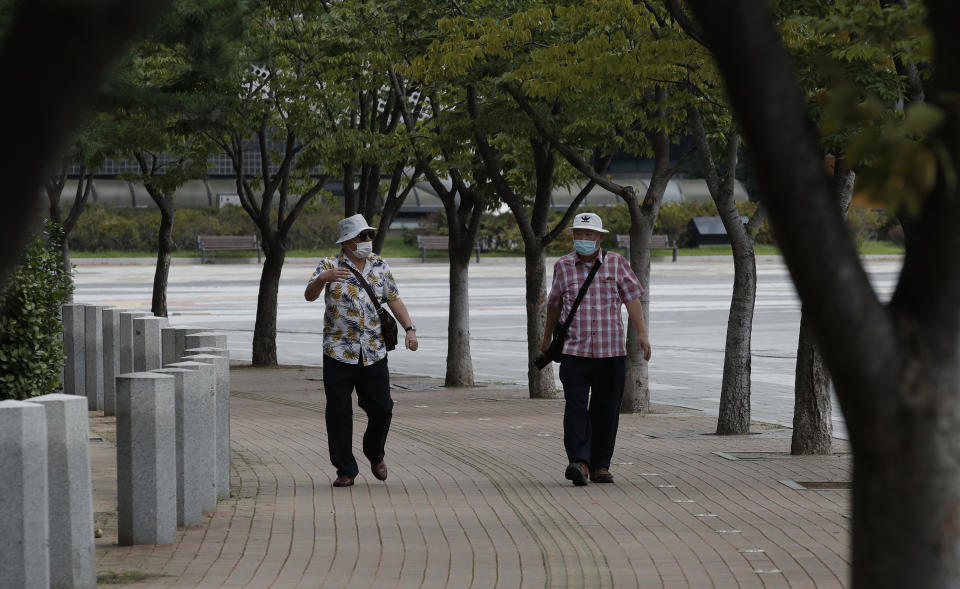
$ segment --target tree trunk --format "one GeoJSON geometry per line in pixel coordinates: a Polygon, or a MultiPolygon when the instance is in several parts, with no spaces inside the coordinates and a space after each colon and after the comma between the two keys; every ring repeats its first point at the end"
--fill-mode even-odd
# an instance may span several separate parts
{"type": "Polygon", "coordinates": [[[271,243],[264,241],[265,254],[259,289],[256,319],[253,337],[252,362],[253,366],[277,366],[276,335],[278,291],[281,273],[285,258],[285,249],[276,243],[271,243]]]}
{"type": "MultiPolygon", "coordinates": [[[[830,454],[832,450],[832,403],[829,372],[817,347],[806,314],[801,309],[801,318],[795,382],[795,399],[791,453],[796,455],[807,454],[830,454]]],[[[842,214],[846,216],[852,195],[855,176],[846,166],[843,158],[836,158],[834,162],[834,189],[837,195],[842,214]]]]}
{"type": "MultiPolygon", "coordinates": [[[[72,262],[69,244],[67,237],[65,235],[61,244],[61,259],[62,267],[65,273],[72,276],[72,262]]],[[[72,292],[68,301],[72,303],[73,297],[72,292]]]]}
{"type": "Polygon", "coordinates": [[[800,331],[797,355],[795,384],[795,401],[791,453],[795,455],[812,454],[827,454],[831,453],[832,437],[832,407],[830,393],[830,377],[818,348],[815,343],[806,315],[801,311],[800,331]]]}
{"type": "MultiPolygon", "coordinates": [[[[627,200],[631,221],[630,265],[645,290],[641,297],[644,323],[650,336],[649,310],[650,306],[651,274],[649,241],[669,179],[673,176],[674,171],[669,168],[670,144],[668,135],[663,132],[656,132],[653,138],[655,160],[653,174],[646,193],[641,204],[634,198],[627,200]]],[[[650,409],[650,394],[647,362],[637,348],[636,333],[631,323],[628,327],[626,346],[627,352],[626,380],[623,400],[621,407],[621,413],[647,413],[650,409]]],[[[665,91],[658,90],[657,94],[660,101],[665,100],[665,91]]]]}
{"type": "MultiPolygon", "coordinates": [[[[60,203],[61,196],[66,177],[66,168],[63,168],[60,177],[52,181],[48,179],[46,186],[45,185],[49,203],[49,209],[48,216],[51,221],[60,225],[64,232],[61,242],[61,263],[63,271],[68,275],[72,275],[72,267],[69,244],[68,231],[62,218],[60,203]]],[[[68,299],[68,303],[73,301],[72,292],[68,299]]]]}
{"type": "Polygon", "coordinates": [[[532,363],[539,355],[544,331],[546,307],[545,252],[544,248],[535,248],[528,245],[525,249],[527,340],[528,348],[528,386],[531,398],[559,398],[563,395],[555,386],[552,370],[540,370],[532,363]]]}
{"type": "Polygon", "coordinates": [[[724,159],[724,174],[722,178],[717,172],[699,109],[691,107],[688,111],[701,164],[708,187],[731,244],[734,267],[734,282],[728,319],[720,403],[716,434],[722,435],[741,435],[749,433],[750,418],[751,340],[756,291],[756,267],[753,237],[744,225],[733,197],[736,166],[738,161],[739,137],[736,132],[728,131],[724,159]]]}
{"type": "Polygon", "coordinates": [[[884,427],[878,428],[874,435],[879,447],[857,449],[854,455],[852,502],[852,588],[952,588],[958,586],[958,514],[960,503],[960,481],[957,466],[960,455],[960,424],[957,402],[960,397],[960,376],[955,366],[944,369],[941,359],[924,361],[915,347],[907,361],[919,382],[899,382],[900,412],[884,427]]]}
{"type": "MultiPolygon", "coordinates": [[[[627,354],[625,386],[623,400],[621,406],[621,413],[647,413],[650,409],[650,400],[648,364],[637,348],[637,335],[632,322],[628,322],[626,346],[627,354]]],[[[631,213],[630,263],[633,270],[644,289],[641,299],[644,321],[649,333],[650,275],[650,258],[649,241],[652,233],[653,219],[641,213],[640,208],[635,203],[628,203],[631,213]]],[[[655,182],[651,182],[648,193],[654,189],[655,182]]],[[[658,193],[662,199],[663,190],[658,193]]]]}
{"type": "MultiPolygon", "coordinates": [[[[72,277],[72,264],[69,243],[69,236],[91,193],[93,178],[93,174],[83,167],[80,173],[74,201],[71,206],[67,219],[63,219],[60,201],[67,176],[67,167],[63,166],[56,177],[49,178],[45,184],[49,205],[49,218],[54,222],[60,224],[63,231],[63,238],[61,242],[61,262],[63,271],[72,277]]],[[[73,302],[72,292],[67,301],[73,302]]]]}
{"type": "MultiPolygon", "coordinates": [[[[650,409],[650,398],[648,366],[642,355],[637,349],[637,334],[631,322],[628,326],[626,345],[627,349],[627,357],[624,394],[621,406],[621,413],[648,413],[650,409]]],[[[645,326],[649,326],[649,290],[645,290],[641,298],[645,326]]],[[[641,280],[647,289],[649,285],[649,258],[648,260],[647,278],[641,280]]]]}
{"type": "Polygon", "coordinates": [[[927,0],[927,24],[933,34],[930,100],[946,117],[923,144],[937,159],[935,184],[914,202],[915,237],[909,238],[897,288],[889,304],[884,304],[873,289],[842,218],[825,170],[815,125],[809,120],[807,95],[801,91],[776,26],[764,3],[689,0],[707,37],[745,135],[757,156],[758,176],[780,246],[833,379],[854,448],[851,586],[855,588],[946,588],[960,585],[960,364],[957,345],[960,334],[960,276],[955,252],[960,248],[960,234],[954,229],[960,210],[955,172],[960,162],[960,118],[954,98],[960,86],[955,25],[960,13],[957,2],[927,0]]]}
{"type": "Polygon", "coordinates": [[[450,272],[449,276],[450,296],[450,308],[448,328],[448,341],[445,386],[471,386],[475,385],[472,363],[470,340],[469,296],[469,267],[471,250],[467,249],[465,256],[462,251],[451,249],[450,254],[450,272]]]}
{"type": "Polygon", "coordinates": [[[354,183],[355,177],[354,168],[351,163],[343,164],[343,180],[342,184],[344,196],[344,217],[350,217],[358,212],[358,199],[354,183]]]}
{"type": "Polygon", "coordinates": [[[751,340],[756,291],[756,266],[753,239],[745,232],[737,215],[736,223],[740,224],[741,234],[738,238],[731,235],[735,273],[733,292],[728,320],[720,406],[716,433],[722,435],[740,435],[749,433],[750,417],[751,377],[751,340]]]}
{"type": "MultiPolygon", "coordinates": [[[[169,272],[173,248],[172,231],[174,220],[175,211],[171,202],[160,206],[161,220],[158,235],[158,254],[153,286],[151,312],[158,317],[168,317],[167,302],[167,292],[169,272]]],[[[166,195],[163,200],[171,200],[166,195]]]]}

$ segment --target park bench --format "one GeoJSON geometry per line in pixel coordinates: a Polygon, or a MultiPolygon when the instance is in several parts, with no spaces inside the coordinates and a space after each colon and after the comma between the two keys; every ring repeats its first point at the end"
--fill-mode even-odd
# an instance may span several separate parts
{"type": "MultiPolygon", "coordinates": [[[[449,249],[449,236],[429,236],[417,235],[417,243],[418,247],[421,251],[421,260],[424,264],[426,260],[426,251],[433,250],[445,251],[449,249]]],[[[479,251],[479,245],[475,244],[476,261],[480,262],[479,251]]]]}
{"type": "MultiPolygon", "coordinates": [[[[650,236],[649,249],[663,249],[671,247],[669,236],[664,234],[655,234],[650,236]]],[[[629,254],[630,236],[626,234],[617,234],[617,246],[624,249],[624,254],[629,260],[629,254]]],[[[673,244],[673,261],[677,260],[677,251],[676,244],[673,244]]]]}
{"type": "Polygon", "coordinates": [[[222,236],[198,235],[198,244],[201,254],[201,263],[205,263],[205,257],[207,252],[216,251],[232,251],[253,250],[257,251],[258,263],[261,262],[261,249],[256,235],[222,236]]]}

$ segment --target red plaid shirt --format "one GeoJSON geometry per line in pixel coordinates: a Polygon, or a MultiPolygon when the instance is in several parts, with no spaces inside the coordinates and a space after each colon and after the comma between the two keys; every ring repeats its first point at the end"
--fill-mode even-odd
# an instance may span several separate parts
{"type": "MultiPolygon", "coordinates": [[[[601,358],[626,355],[625,334],[621,311],[621,304],[640,297],[644,290],[626,259],[617,253],[608,251],[584,296],[572,321],[563,350],[564,354],[582,357],[601,358]]],[[[581,287],[594,263],[581,261],[579,255],[573,252],[560,258],[554,265],[552,288],[547,300],[548,307],[562,307],[559,322],[565,321],[581,287]]]]}

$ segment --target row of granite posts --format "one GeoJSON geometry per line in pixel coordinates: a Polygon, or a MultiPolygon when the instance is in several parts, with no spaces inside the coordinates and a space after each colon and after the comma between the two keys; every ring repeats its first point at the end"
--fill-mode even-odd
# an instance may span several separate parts
{"type": "Polygon", "coordinates": [[[62,308],[66,357],[63,374],[63,394],[48,395],[24,401],[0,401],[0,497],[0,524],[5,531],[0,537],[0,589],[40,587],[96,587],[88,411],[103,411],[105,416],[116,416],[118,544],[123,545],[173,543],[177,527],[202,525],[204,514],[215,511],[217,499],[229,497],[230,453],[229,422],[229,354],[225,335],[195,328],[171,328],[164,317],[94,305],[71,304],[62,308]]]}

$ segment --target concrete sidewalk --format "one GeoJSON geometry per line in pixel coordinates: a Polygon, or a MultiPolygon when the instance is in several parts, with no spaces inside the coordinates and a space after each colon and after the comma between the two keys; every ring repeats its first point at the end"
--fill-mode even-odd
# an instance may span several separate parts
{"type": "Polygon", "coordinates": [[[731,437],[712,436],[716,419],[693,410],[659,406],[648,416],[623,415],[613,466],[616,484],[575,487],[563,478],[562,401],[527,399],[525,389],[488,387],[445,390],[436,379],[393,376],[395,411],[386,460],[391,471],[385,484],[372,478],[360,452],[364,413],[355,413],[355,450],[362,469],[354,488],[332,488],[335,473],[327,457],[320,368],[246,369],[232,370],[233,492],[203,526],[179,530],[176,545],[117,547],[113,418],[93,417],[91,436],[105,439],[92,445],[96,511],[105,535],[97,541],[97,567],[103,584],[115,572],[118,580],[140,587],[478,587],[842,587],[847,585],[849,541],[849,490],[845,489],[851,470],[847,442],[836,440],[834,457],[790,457],[790,429],[757,425],[752,435],[731,437]],[[833,483],[828,490],[806,490],[804,483],[833,483]]]}

